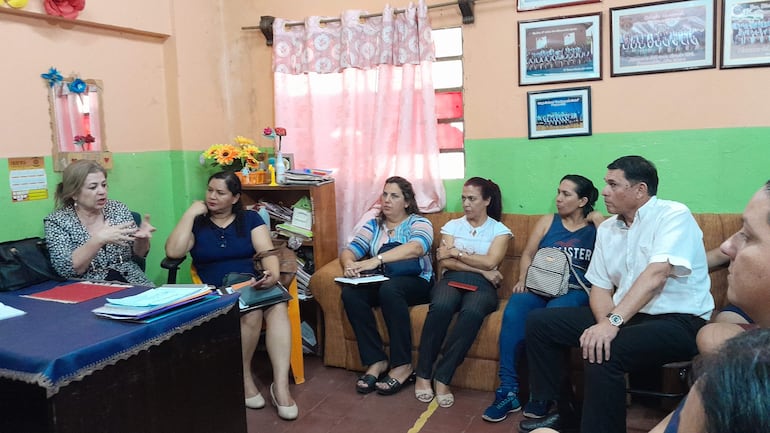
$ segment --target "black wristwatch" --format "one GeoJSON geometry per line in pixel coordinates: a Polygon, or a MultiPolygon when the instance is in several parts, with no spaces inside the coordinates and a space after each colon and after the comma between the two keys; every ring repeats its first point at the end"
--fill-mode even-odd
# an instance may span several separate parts
{"type": "Polygon", "coordinates": [[[609,319],[610,324],[616,327],[620,327],[624,322],[624,320],[622,316],[618,314],[614,313],[608,313],[606,317],[609,319]]]}

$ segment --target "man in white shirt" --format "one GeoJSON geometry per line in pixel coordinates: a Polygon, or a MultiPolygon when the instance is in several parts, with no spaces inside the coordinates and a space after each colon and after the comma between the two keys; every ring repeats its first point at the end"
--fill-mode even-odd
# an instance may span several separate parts
{"type": "Polygon", "coordinates": [[[657,198],[658,175],[653,163],[639,156],[624,156],[609,164],[602,194],[609,212],[615,214],[599,227],[593,256],[586,277],[592,284],[589,307],[545,309],[531,313],[527,322],[526,339],[532,397],[523,414],[534,419],[521,421],[520,432],[529,432],[539,427],[549,427],[564,432],[577,429],[587,433],[624,433],[626,429],[625,384],[624,373],[690,359],[697,354],[695,335],[709,318],[714,307],[701,231],[688,208],[682,204],[657,198]],[[556,411],[556,401],[564,402],[566,396],[559,393],[564,375],[563,351],[570,347],[581,347],[584,363],[585,386],[581,421],[570,415],[565,403],[556,411]]]}

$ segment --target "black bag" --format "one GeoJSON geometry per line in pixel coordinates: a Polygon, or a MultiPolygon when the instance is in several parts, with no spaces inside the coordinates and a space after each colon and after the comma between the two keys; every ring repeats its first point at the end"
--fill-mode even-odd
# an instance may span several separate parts
{"type": "Polygon", "coordinates": [[[45,240],[39,237],[24,239],[0,243],[0,291],[12,291],[50,280],[64,281],[65,280],[54,271],[51,265],[45,240]]]}
{"type": "MultiPolygon", "coordinates": [[[[388,277],[407,276],[419,276],[422,272],[421,258],[411,258],[382,264],[382,274],[388,277]]],[[[390,242],[383,245],[378,252],[378,254],[382,254],[402,244],[399,242],[390,242]]]]}

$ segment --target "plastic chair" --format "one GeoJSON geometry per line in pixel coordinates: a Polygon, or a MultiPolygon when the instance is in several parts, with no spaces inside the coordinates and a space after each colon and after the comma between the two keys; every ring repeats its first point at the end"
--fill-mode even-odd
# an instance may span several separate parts
{"type": "MultiPolygon", "coordinates": [[[[291,281],[288,286],[289,293],[291,294],[293,299],[288,302],[288,314],[291,326],[291,350],[290,363],[293,376],[296,384],[301,384],[305,382],[304,369],[304,363],[300,315],[299,306],[298,290],[296,277],[292,275],[291,281]]],[[[168,270],[167,284],[176,284],[179,267],[186,257],[175,259],[167,257],[161,263],[161,267],[168,270]]],[[[191,266],[191,279],[195,283],[200,285],[201,281],[195,270],[194,266],[191,266]]]]}

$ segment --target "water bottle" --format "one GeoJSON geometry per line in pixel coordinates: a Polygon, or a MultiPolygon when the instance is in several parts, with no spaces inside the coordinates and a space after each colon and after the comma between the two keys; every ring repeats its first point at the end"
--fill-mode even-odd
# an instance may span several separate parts
{"type": "Polygon", "coordinates": [[[284,160],[281,153],[277,153],[275,158],[275,162],[276,182],[279,184],[284,184],[286,179],[286,167],[284,163],[284,160]]]}

